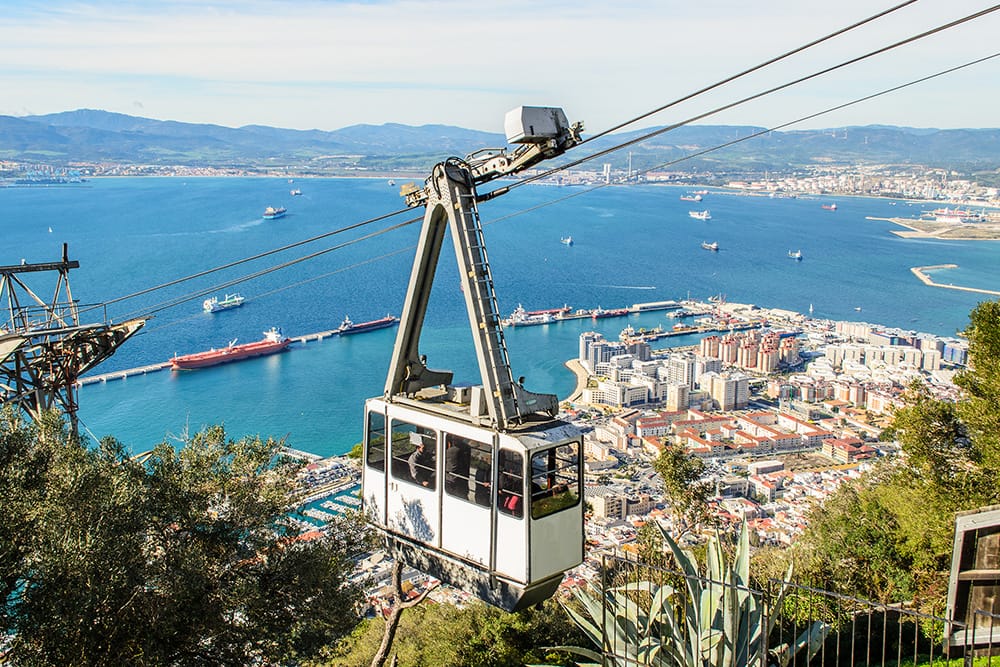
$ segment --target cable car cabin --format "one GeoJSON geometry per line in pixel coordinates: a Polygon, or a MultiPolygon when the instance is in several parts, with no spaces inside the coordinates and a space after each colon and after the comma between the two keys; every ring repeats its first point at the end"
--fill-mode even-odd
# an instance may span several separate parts
{"type": "Polygon", "coordinates": [[[385,534],[391,549],[413,566],[510,612],[544,601],[555,592],[565,571],[579,565],[583,560],[582,438],[576,427],[557,419],[542,420],[502,432],[448,416],[446,411],[374,398],[367,400],[363,476],[363,502],[370,521],[385,534]]]}
{"type": "MultiPolygon", "coordinates": [[[[530,392],[512,375],[477,205],[476,185],[526,169],[580,143],[581,124],[568,125],[564,113],[557,108],[523,107],[513,112],[511,124],[520,147],[509,153],[504,149],[484,149],[461,159],[451,157],[435,166],[422,189],[409,183],[400,190],[409,206],[424,206],[425,212],[383,395],[366,401],[362,495],[369,521],[382,531],[390,549],[397,558],[510,612],[551,597],[566,571],[583,561],[583,514],[581,466],[582,439],[576,427],[557,419],[559,404],[556,395],[530,392]],[[451,386],[453,372],[428,369],[419,341],[443,240],[450,230],[482,382],[480,386],[451,386]]],[[[483,201],[504,190],[498,188],[483,201]]]]}

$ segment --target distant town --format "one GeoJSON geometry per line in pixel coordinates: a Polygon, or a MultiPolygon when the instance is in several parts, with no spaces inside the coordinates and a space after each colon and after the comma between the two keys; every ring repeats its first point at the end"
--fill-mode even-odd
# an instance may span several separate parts
{"type": "MultiPolygon", "coordinates": [[[[971,207],[1000,207],[1000,187],[980,184],[949,170],[894,165],[820,166],[798,169],[788,173],[764,172],[739,180],[731,180],[725,175],[702,171],[646,171],[616,170],[606,163],[600,170],[569,170],[547,178],[540,182],[557,185],[591,186],[620,184],[704,185],[750,195],[787,197],[832,195],[878,197],[947,203],[971,207]]],[[[327,170],[304,170],[291,167],[225,167],[170,165],[144,165],[109,163],[76,163],[63,167],[0,160],[0,187],[23,187],[35,185],[81,184],[90,178],[136,176],[178,177],[267,177],[295,178],[318,177],[364,177],[394,179],[423,179],[427,171],[379,169],[346,164],[327,170]]]]}

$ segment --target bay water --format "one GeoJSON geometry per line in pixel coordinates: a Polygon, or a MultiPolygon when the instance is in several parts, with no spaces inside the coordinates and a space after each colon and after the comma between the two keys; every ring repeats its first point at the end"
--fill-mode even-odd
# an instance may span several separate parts
{"type": "MultiPolygon", "coordinates": [[[[403,208],[397,189],[382,179],[178,178],[101,178],[78,185],[0,189],[0,265],[59,260],[62,242],[81,266],[70,273],[73,295],[81,304],[84,322],[153,314],[142,331],[94,371],[99,373],[167,361],[171,356],[256,340],[272,325],[293,337],[335,328],[346,315],[357,323],[401,312],[419,223],[354,243],[347,242],[422,214],[420,210],[124,301],[114,299],[403,208]],[[216,314],[202,313],[201,300],[234,292],[246,296],[245,306],[216,314]],[[343,245],[316,257],[226,288],[223,284],[307,254],[343,245]],[[283,219],[261,219],[265,206],[287,206],[283,219]]],[[[924,286],[909,267],[953,263],[959,268],[933,272],[938,282],[990,289],[1000,289],[1000,243],[899,238],[894,224],[868,218],[915,217],[935,204],[865,198],[771,198],[712,192],[700,203],[679,200],[690,188],[646,185],[612,186],[594,190],[532,184],[482,205],[481,212],[501,311],[508,314],[519,304],[530,310],[568,305],[574,308],[621,307],[640,302],[725,295],[727,300],[807,312],[811,304],[816,318],[862,321],[949,336],[966,327],[970,310],[987,295],[924,286]],[[711,220],[692,220],[689,210],[711,210],[711,220]],[[702,250],[701,242],[718,242],[719,252],[702,250]],[[787,256],[801,249],[802,262],[787,256]],[[571,247],[559,240],[572,235],[571,247]]],[[[195,371],[165,371],[82,387],[79,393],[81,423],[93,437],[115,436],[137,452],[210,424],[223,424],[233,437],[255,434],[285,438],[289,446],[323,455],[341,454],[361,439],[363,398],[381,394],[396,328],[294,345],[287,353],[195,371]]],[[[530,390],[569,395],[576,381],[563,363],[577,354],[579,333],[595,330],[614,340],[623,327],[671,326],[663,311],[599,320],[582,319],[505,331],[513,370],[530,390]]],[[[479,382],[471,335],[450,244],[443,250],[420,346],[430,367],[454,369],[456,381],[479,382]]],[[[21,274],[37,293],[47,297],[55,286],[52,274],[21,274]]],[[[693,345],[698,337],[677,337],[655,345],[693,345]]]]}

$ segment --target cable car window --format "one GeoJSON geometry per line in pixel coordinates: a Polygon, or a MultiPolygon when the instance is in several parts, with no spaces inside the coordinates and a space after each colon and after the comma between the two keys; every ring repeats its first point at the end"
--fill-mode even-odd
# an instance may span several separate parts
{"type": "Polygon", "coordinates": [[[430,489],[436,489],[435,473],[436,469],[436,435],[433,430],[393,419],[391,452],[392,462],[392,474],[395,479],[411,482],[430,489]]]}
{"type": "Polygon", "coordinates": [[[537,519],[576,505],[579,501],[579,475],[578,446],[576,441],[534,453],[531,459],[531,514],[532,518],[537,519]]]}
{"type": "Polygon", "coordinates": [[[508,450],[500,450],[499,455],[498,495],[497,499],[499,512],[519,518],[523,517],[524,495],[523,466],[523,458],[520,453],[508,450]]]}
{"type": "Polygon", "coordinates": [[[383,414],[371,411],[368,415],[368,429],[366,463],[370,467],[381,471],[385,471],[385,428],[386,420],[383,414]]]}
{"type": "Polygon", "coordinates": [[[445,461],[444,466],[445,490],[449,495],[463,499],[488,508],[491,504],[492,446],[451,434],[445,434],[445,461]]]}

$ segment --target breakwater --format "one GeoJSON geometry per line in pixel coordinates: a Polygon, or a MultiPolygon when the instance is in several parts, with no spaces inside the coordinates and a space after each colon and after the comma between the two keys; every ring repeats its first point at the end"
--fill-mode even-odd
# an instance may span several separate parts
{"type": "Polygon", "coordinates": [[[957,264],[942,264],[938,265],[911,267],[911,272],[919,278],[924,284],[934,287],[964,291],[969,292],[1000,296],[1000,291],[941,283],[936,282],[925,272],[934,270],[959,268],[957,264]]]}

